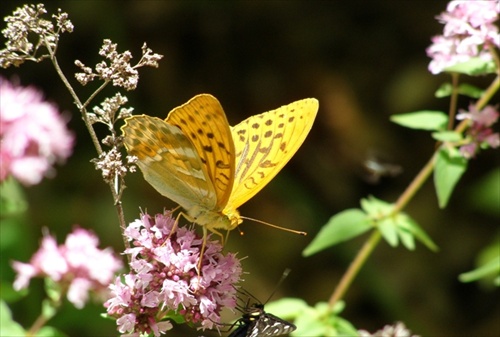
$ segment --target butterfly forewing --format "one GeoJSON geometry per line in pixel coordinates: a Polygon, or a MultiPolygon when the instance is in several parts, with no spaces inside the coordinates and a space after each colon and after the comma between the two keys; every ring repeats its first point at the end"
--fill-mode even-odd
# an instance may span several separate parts
{"type": "Polygon", "coordinates": [[[144,115],[138,115],[127,119],[122,129],[124,137],[124,143],[130,155],[137,156],[138,160],[137,164],[143,173],[144,177],[159,193],[176,202],[184,208],[189,209],[196,205],[211,209],[216,206],[216,194],[205,167],[196,149],[180,129],[157,118],[144,115]]]}
{"type": "Polygon", "coordinates": [[[174,125],[180,128],[185,136],[189,139],[195,148],[201,160],[206,166],[206,170],[215,190],[217,197],[217,202],[216,211],[222,210],[227,204],[233,185],[234,180],[235,162],[234,153],[235,155],[234,145],[229,125],[226,116],[220,103],[215,97],[207,94],[202,94],[196,96],[185,104],[172,110],[165,121],[169,124],[174,125]]]}
{"type": "Polygon", "coordinates": [[[265,113],[253,116],[231,128],[232,135],[236,152],[236,168],[233,189],[227,206],[236,209],[260,191],[265,185],[270,182],[292,157],[304,141],[312,126],[318,110],[319,105],[317,100],[313,98],[304,99],[265,113]]]}
{"type": "Polygon", "coordinates": [[[280,171],[302,144],[313,124],[318,108],[318,101],[312,98],[301,100],[271,111],[251,117],[231,129],[223,110],[217,99],[207,93],[196,96],[185,104],[172,110],[165,120],[144,115],[129,117],[122,128],[125,145],[130,154],[138,157],[138,164],[146,180],[163,195],[176,202],[186,210],[189,219],[220,235],[215,229],[220,228],[231,230],[241,223],[241,218],[236,209],[256,194],[280,171]]]}

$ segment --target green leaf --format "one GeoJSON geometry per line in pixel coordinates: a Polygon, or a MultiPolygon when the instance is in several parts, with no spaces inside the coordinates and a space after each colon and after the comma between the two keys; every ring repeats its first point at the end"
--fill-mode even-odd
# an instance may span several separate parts
{"type": "Polygon", "coordinates": [[[25,212],[28,207],[28,204],[23,190],[19,183],[11,177],[10,177],[4,181],[0,184],[0,214],[2,218],[25,212]]]}
{"type": "Polygon", "coordinates": [[[398,234],[396,229],[396,225],[392,219],[388,218],[387,218],[378,222],[378,228],[380,231],[384,239],[388,242],[390,246],[395,247],[397,247],[399,242],[398,238],[398,234]]]}
{"type": "Polygon", "coordinates": [[[462,83],[464,84],[459,85],[458,90],[459,94],[473,98],[478,99],[483,95],[484,91],[484,90],[478,87],[466,83],[462,83]]]}
{"type": "Polygon", "coordinates": [[[451,95],[453,91],[453,87],[451,83],[447,82],[448,83],[443,83],[437,90],[435,93],[435,97],[440,98],[451,96],[451,95]]]}
{"type": "Polygon", "coordinates": [[[294,322],[298,329],[291,333],[291,336],[348,336],[353,337],[358,335],[357,331],[351,323],[334,313],[326,302],[319,302],[313,307],[307,307],[294,322]]]}
{"type": "Polygon", "coordinates": [[[398,235],[401,240],[402,243],[407,249],[412,251],[415,250],[415,241],[413,233],[410,232],[402,226],[398,225],[397,227],[397,231],[398,235]]]}
{"type": "Polygon", "coordinates": [[[481,250],[476,259],[477,261],[475,264],[477,268],[466,273],[459,275],[460,281],[464,282],[479,281],[487,287],[492,285],[496,286],[500,286],[500,237],[497,233],[493,242],[481,250]]]}
{"type": "Polygon", "coordinates": [[[165,318],[174,322],[177,324],[185,324],[186,322],[186,320],[184,316],[174,310],[170,310],[165,316],[165,318]]]}
{"type": "Polygon", "coordinates": [[[439,132],[434,132],[432,133],[432,137],[438,141],[445,142],[457,142],[463,139],[462,134],[459,133],[454,131],[437,131],[439,132]]]}
{"type": "Polygon", "coordinates": [[[57,312],[57,308],[54,304],[53,302],[48,299],[44,299],[42,302],[42,316],[48,320],[55,316],[57,312]]]}
{"type": "Polygon", "coordinates": [[[402,213],[398,218],[398,228],[403,231],[410,233],[418,240],[424,244],[430,250],[435,252],[439,250],[438,246],[437,246],[427,234],[411,217],[404,213],[402,213]]]}
{"type": "Polygon", "coordinates": [[[0,302],[0,336],[26,336],[27,332],[23,328],[22,326],[13,320],[10,308],[6,304],[2,299],[0,302]]]}
{"type": "Polygon", "coordinates": [[[487,61],[477,57],[475,57],[465,62],[453,65],[444,69],[445,72],[452,72],[464,74],[472,76],[479,75],[483,75],[495,73],[496,68],[493,61],[487,61]]]}
{"type": "MultiPolygon", "coordinates": [[[[484,90],[475,86],[465,83],[458,85],[457,91],[459,94],[476,99],[480,98],[484,94],[484,90]]],[[[442,84],[437,90],[434,96],[438,98],[449,97],[453,92],[453,87],[451,83],[447,82],[442,84]]]]}
{"type": "Polygon", "coordinates": [[[402,114],[392,115],[390,118],[391,121],[402,126],[414,129],[433,130],[439,131],[440,130],[445,130],[448,121],[448,117],[445,113],[441,111],[424,110],[422,111],[414,112],[402,114]]]}
{"type": "Polygon", "coordinates": [[[339,243],[350,239],[367,231],[372,227],[365,214],[362,210],[356,209],[348,209],[333,216],[326,225],[323,226],[317,235],[309,245],[304,250],[302,254],[306,257],[339,243]]]}
{"type": "Polygon", "coordinates": [[[458,154],[453,153],[446,149],[442,148],[437,154],[434,173],[434,182],[438,199],[439,207],[441,208],[445,208],[448,202],[454,188],[467,168],[467,160],[458,154]]]}
{"type": "Polygon", "coordinates": [[[473,270],[459,275],[459,279],[462,283],[476,281],[480,279],[485,277],[499,275],[500,271],[500,255],[495,257],[488,262],[481,266],[473,270]]]}
{"type": "Polygon", "coordinates": [[[303,311],[308,307],[307,303],[303,300],[299,298],[282,298],[282,299],[265,304],[265,310],[281,318],[286,319],[294,319],[299,316],[300,316],[303,311]]]}
{"type": "Polygon", "coordinates": [[[403,212],[394,213],[394,205],[371,196],[366,199],[362,199],[361,204],[362,209],[366,212],[369,219],[374,222],[377,228],[381,233],[384,239],[388,242],[390,246],[395,247],[399,246],[399,240],[401,240],[403,244],[408,250],[415,250],[415,239],[419,240],[431,250],[435,252],[438,248],[430,238],[418,225],[413,219],[403,212]]]}
{"type": "Polygon", "coordinates": [[[68,336],[59,330],[53,327],[49,326],[44,326],[37,332],[35,336],[38,337],[52,337],[56,336],[59,337],[68,336]]]}
{"type": "Polygon", "coordinates": [[[496,217],[500,217],[500,168],[495,168],[484,176],[478,179],[472,188],[470,188],[466,194],[467,195],[468,203],[474,207],[474,209],[489,215],[496,217]]]}
{"type": "Polygon", "coordinates": [[[368,198],[363,198],[360,203],[362,208],[368,216],[371,219],[375,221],[383,218],[392,213],[394,206],[393,204],[387,202],[377,198],[373,196],[369,196],[368,198]]]}
{"type": "Polygon", "coordinates": [[[4,300],[8,303],[12,303],[18,301],[29,293],[29,287],[18,290],[13,289],[13,285],[12,280],[6,281],[8,280],[4,280],[0,281],[0,292],[2,300],[4,300]]]}

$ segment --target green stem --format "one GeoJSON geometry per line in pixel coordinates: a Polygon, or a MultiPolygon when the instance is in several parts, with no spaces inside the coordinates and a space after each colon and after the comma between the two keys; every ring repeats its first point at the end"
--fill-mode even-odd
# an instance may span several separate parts
{"type": "Polygon", "coordinates": [[[482,110],[484,107],[499,90],[500,88],[500,76],[499,74],[486,90],[480,98],[476,103],[475,106],[477,110],[482,110]]]}
{"type": "Polygon", "coordinates": [[[329,307],[332,309],[337,302],[341,300],[361,268],[364,264],[374,249],[377,245],[381,238],[381,235],[379,231],[375,230],[368,239],[358,253],[341,279],[339,283],[331,297],[329,301],[329,307]]]}
{"type": "Polygon", "coordinates": [[[40,314],[36,320],[30,328],[26,333],[26,335],[27,337],[36,336],[38,332],[50,319],[51,318],[46,317],[42,314],[40,314]]]}
{"type": "Polygon", "coordinates": [[[434,152],[434,153],[430,159],[404,191],[397,200],[394,206],[391,216],[403,210],[404,208],[417,192],[432,173],[434,168],[435,160],[437,154],[439,149],[434,152]]]}
{"type": "Polygon", "coordinates": [[[450,99],[450,104],[448,116],[449,116],[448,121],[448,125],[447,130],[452,130],[454,124],[456,111],[457,109],[458,94],[459,94],[458,90],[459,74],[457,73],[453,73],[451,74],[452,80],[452,93],[450,99]]]}

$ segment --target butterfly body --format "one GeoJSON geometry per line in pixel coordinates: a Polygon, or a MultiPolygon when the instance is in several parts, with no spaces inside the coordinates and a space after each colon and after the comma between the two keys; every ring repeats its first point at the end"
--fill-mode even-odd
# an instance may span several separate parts
{"type": "Polygon", "coordinates": [[[215,233],[219,229],[232,230],[242,222],[237,208],[259,192],[281,169],[299,148],[310,130],[318,109],[317,99],[305,99],[262,114],[253,116],[231,128],[221,106],[216,98],[207,94],[201,94],[171,111],[165,120],[145,115],[137,115],[126,119],[126,124],[122,127],[124,142],[129,154],[138,157],[137,164],[148,182],[161,194],[174,201],[186,210],[188,219],[215,233]]]}
{"type": "Polygon", "coordinates": [[[236,329],[227,337],[266,337],[279,336],[287,334],[297,329],[295,325],[276,316],[265,312],[263,304],[253,304],[253,305],[245,309],[246,311],[238,321],[241,325],[236,329]]]}

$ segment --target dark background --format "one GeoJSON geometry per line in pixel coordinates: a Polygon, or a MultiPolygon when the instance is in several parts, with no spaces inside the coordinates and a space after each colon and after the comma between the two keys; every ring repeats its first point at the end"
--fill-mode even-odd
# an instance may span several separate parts
{"type": "MultiPolygon", "coordinates": [[[[164,57],[158,69],[141,68],[138,90],[126,93],[135,112],[164,117],[173,108],[199,93],[211,93],[220,100],[232,125],[251,115],[263,112],[305,97],[316,97],[321,102],[317,120],[305,143],[286,167],[268,186],[239,210],[244,215],[285,227],[307,231],[309,236],[302,237],[247,221],[240,227],[246,234],[231,233],[226,249],[238,253],[245,271],[243,286],[264,302],[287,266],[293,270],[273,298],[300,297],[312,305],[319,301],[327,301],[340,278],[367,237],[361,237],[308,258],[300,256],[303,250],[332,215],[348,208],[358,207],[360,198],[372,195],[390,202],[395,200],[430,157],[435,145],[429,134],[399,127],[388,120],[391,114],[427,109],[447,111],[448,100],[434,98],[434,92],[448,76],[432,76],[427,70],[429,60],[425,54],[431,37],[441,33],[442,27],[434,18],[446,8],[447,1],[353,1],[52,1],[45,4],[50,14],[59,8],[68,13],[75,27],[74,33],[63,35],[58,53],[60,65],[84,100],[96,87],[94,83],[82,89],[73,78],[75,58],[90,66],[100,61],[98,51],[105,37],[119,44],[119,51],[130,50],[137,62],[143,42],[164,57]],[[404,167],[401,175],[371,185],[365,181],[362,163],[371,154],[380,155],[404,167]]],[[[458,282],[457,274],[473,269],[476,254],[498,234],[498,212],[491,214],[481,210],[480,194],[473,194],[474,184],[499,164],[498,153],[490,150],[471,162],[469,169],[457,187],[446,210],[438,209],[432,181],[428,181],[406,209],[441,247],[438,253],[430,252],[420,243],[415,252],[380,244],[346,295],[347,308],[342,315],[357,327],[373,331],[397,320],[403,320],[414,333],[427,336],[492,336],[500,334],[498,290],[458,282]]],[[[28,63],[17,69],[1,70],[4,76],[18,75],[23,85],[34,84],[71,117],[69,126],[77,135],[76,150],[65,166],[57,167],[57,176],[26,190],[30,206],[22,230],[23,244],[2,253],[2,279],[12,282],[13,274],[7,262],[13,259],[27,261],[37,248],[42,226],[46,226],[62,241],[74,224],[93,229],[101,239],[101,247],[112,246],[119,252],[123,249],[118,223],[108,188],[90,162],[96,155],[76,109],[49,62],[40,64],[28,63]]],[[[104,309],[96,304],[77,312],[68,305],[51,323],[72,336],[116,336],[115,323],[96,317],[104,309]]],[[[141,174],[129,175],[123,200],[127,221],[138,217],[140,207],[152,214],[174,206],[145,183],[141,174]]],[[[40,311],[41,283],[35,279],[30,296],[12,305],[15,318],[25,326],[31,325],[40,311]]],[[[25,1],[3,1],[0,13],[4,17],[25,1]]],[[[94,105],[116,92],[111,88],[94,101],[94,105]]],[[[176,335],[194,336],[202,334],[181,328],[176,335]]],[[[493,78],[470,80],[484,88],[493,78]]],[[[460,99],[461,108],[467,108],[469,99],[460,99]]]]}

